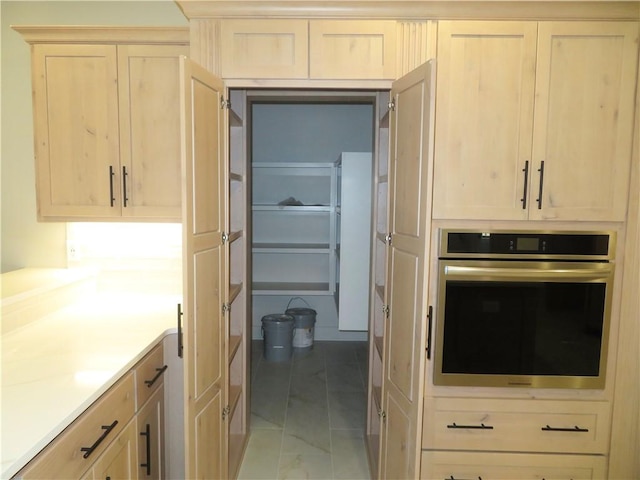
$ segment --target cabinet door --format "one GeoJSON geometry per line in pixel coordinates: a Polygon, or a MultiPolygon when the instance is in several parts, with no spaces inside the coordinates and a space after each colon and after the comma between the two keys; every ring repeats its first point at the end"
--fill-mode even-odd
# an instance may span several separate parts
{"type": "Polygon", "coordinates": [[[597,480],[606,478],[606,457],[595,455],[567,455],[521,454],[482,452],[471,452],[423,451],[420,480],[463,479],[481,479],[511,480],[515,479],[524,480],[552,479],[575,480],[597,480]]]}
{"type": "Polygon", "coordinates": [[[129,217],[179,220],[181,213],[180,147],[179,82],[179,55],[188,55],[188,48],[180,46],[146,45],[118,46],[118,58],[120,129],[120,150],[122,185],[122,216],[129,217]]]}
{"type": "Polygon", "coordinates": [[[149,400],[137,415],[138,449],[138,475],[140,479],[149,480],[159,480],[165,478],[166,474],[164,468],[164,387],[160,386],[149,400]]]}
{"type": "Polygon", "coordinates": [[[380,477],[392,479],[414,478],[419,474],[421,421],[424,374],[427,307],[426,301],[430,232],[430,197],[429,186],[432,179],[431,164],[431,148],[434,124],[434,77],[433,63],[429,62],[394,83],[392,93],[395,110],[391,115],[391,141],[389,174],[391,243],[387,251],[387,278],[389,313],[385,326],[384,375],[382,385],[383,419],[381,441],[380,477]]]}
{"type": "Polygon", "coordinates": [[[106,479],[131,480],[138,479],[137,458],[136,422],[132,420],[129,424],[113,442],[109,446],[101,457],[96,462],[93,469],[94,478],[101,479],[106,479]]]}
{"type": "Polygon", "coordinates": [[[308,77],[308,22],[304,20],[261,20],[243,19],[241,20],[225,20],[221,22],[220,32],[221,38],[221,70],[223,78],[298,79],[308,77]]]}
{"type": "Polygon", "coordinates": [[[438,80],[436,117],[438,124],[435,142],[435,172],[433,217],[441,219],[526,219],[528,203],[526,196],[530,178],[533,116],[536,22],[487,22],[441,21],[438,27],[438,80]]]}
{"type": "Polygon", "coordinates": [[[535,175],[533,191],[540,200],[530,206],[530,219],[624,221],[626,212],[633,129],[633,111],[636,69],[638,58],[638,23],[598,22],[542,22],[539,27],[535,117],[533,147],[533,168],[539,169],[544,161],[543,174],[535,175]]]}
{"type": "Polygon", "coordinates": [[[199,66],[183,58],[181,62],[181,119],[183,198],[183,262],[184,338],[183,348],[185,380],[184,404],[185,412],[185,478],[226,478],[227,440],[223,412],[226,397],[227,365],[226,341],[227,331],[222,306],[225,299],[228,279],[227,266],[227,248],[225,244],[228,206],[227,199],[228,171],[224,160],[226,116],[222,106],[224,86],[221,81],[199,66]]]}
{"type": "Polygon", "coordinates": [[[396,21],[379,21],[311,20],[309,24],[309,40],[310,78],[315,79],[396,79],[396,21]]]}
{"type": "Polygon", "coordinates": [[[120,215],[120,189],[119,184],[117,60],[115,46],[103,45],[69,45],[39,44],[33,46],[32,71],[34,90],[35,148],[37,180],[38,213],[40,218],[63,217],[69,218],[94,216],[111,217],[120,215]]]}

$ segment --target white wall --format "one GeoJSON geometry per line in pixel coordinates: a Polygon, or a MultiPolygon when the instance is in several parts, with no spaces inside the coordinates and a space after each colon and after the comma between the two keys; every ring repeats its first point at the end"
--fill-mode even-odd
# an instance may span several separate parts
{"type": "Polygon", "coordinates": [[[9,1],[1,0],[0,5],[1,37],[1,164],[0,168],[1,186],[1,240],[0,244],[1,273],[25,267],[66,267],[66,225],[62,223],[37,223],[36,218],[35,179],[33,144],[30,62],[30,48],[18,33],[11,29],[11,25],[148,25],[188,26],[188,22],[176,4],[171,0],[150,1],[9,1]]]}
{"type": "Polygon", "coordinates": [[[317,104],[313,105],[297,104],[254,104],[252,112],[252,153],[254,162],[335,162],[343,151],[357,152],[370,152],[373,148],[373,106],[369,104],[317,104]]]}

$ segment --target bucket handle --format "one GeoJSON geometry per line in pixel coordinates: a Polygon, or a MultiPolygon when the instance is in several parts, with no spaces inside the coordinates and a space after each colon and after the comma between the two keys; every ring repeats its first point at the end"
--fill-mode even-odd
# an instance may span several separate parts
{"type": "Polygon", "coordinates": [[[289,309],[291,303],[295,300],[301,300],[308,308],[312,308],[311,307],[308,302],[301,297],[297,296],[298,297],[292,297],[289,301],[285,310],[285,311],[289,309]]]}

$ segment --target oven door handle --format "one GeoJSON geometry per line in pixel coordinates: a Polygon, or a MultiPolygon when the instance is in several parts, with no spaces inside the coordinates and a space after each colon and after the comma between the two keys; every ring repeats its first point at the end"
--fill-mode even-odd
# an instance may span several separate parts
{"type": "Polygon", "coordinates": [[[605,265],[605,268],[564,268],[544,269],[521,267],[515,268],[503,267],[469,266],[449,265],[445,266],[444,271],[447,279],[471,279],[523,281],[532,280],[547,280],[555,282],[577,280],[585,282],[608,280],[611,274],[611,269],[608,265],[602,264],[596,265],[605,265]]]}

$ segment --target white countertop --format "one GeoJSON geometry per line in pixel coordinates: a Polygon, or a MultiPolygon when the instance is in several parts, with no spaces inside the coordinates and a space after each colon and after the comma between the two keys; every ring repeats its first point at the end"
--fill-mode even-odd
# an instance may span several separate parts
{"type": "Polygon", "coordinates": [[[179,295],[111,293],[102,292],[90,295],[16,330],[3,335],[1,339],[2,358],[1,413],[1,479],[10,478],[113,384],[167,334],[176,328],[176,304],[182,301],[179,295]]]}

